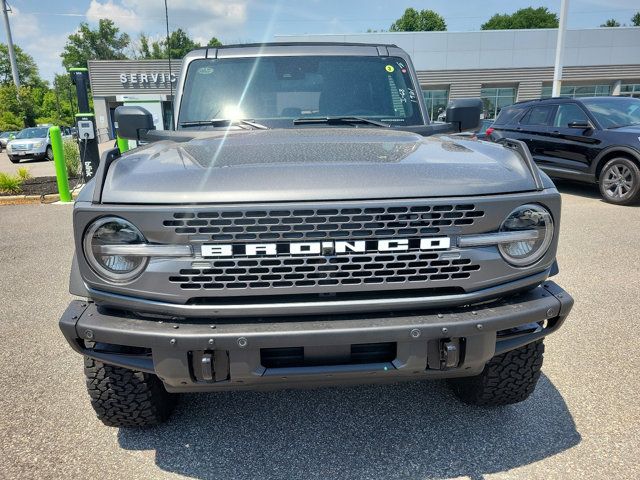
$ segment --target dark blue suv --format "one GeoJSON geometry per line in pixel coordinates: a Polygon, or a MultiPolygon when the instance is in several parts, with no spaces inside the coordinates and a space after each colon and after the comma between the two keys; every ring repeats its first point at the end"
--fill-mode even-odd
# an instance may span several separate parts
{"type": "Polygon", "coordinates": [[[634,204],[640,200],[640,99],[625,97],[592,97],[588,98],[554,98],[522,102],[503,108],[492,127],[488,131],[490,139],[495,142],[508,138],[517,139],[526,142],[536,163],[543,170],[552,177],[565,178],[591,183],[598,183],[603,198],[609,202],[622,205],[634,204]]]}

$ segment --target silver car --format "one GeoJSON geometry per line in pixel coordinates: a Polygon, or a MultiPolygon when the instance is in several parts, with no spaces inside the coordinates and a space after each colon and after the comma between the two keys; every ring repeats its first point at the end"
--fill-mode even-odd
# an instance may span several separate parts
{"type": "Polygon", "coordinates": [[[6,131],[4,132],[0,132],[0,152],[7,147],[7,143],[13,138],[11,137],[15,135],[19,132],[15,131],[6,131]]]}
{"type": "MultiPolygon", "coordinates": [[[[49,126],[39,126],[26,128],[19,132],[15,137],[7,143],[7,153],[12,163],[19,163],[22,159],[53,160],[53,152],[49,135],[49,126]]],[[[64,138],[71,138],[70,129],[67,127],[60,127],[64,138]]]]}
{"type": "Polygon", "coordinates": [[[24,159],[33,159],[40,160],[44,159],[53,160],[53,153],[50,142],[48,127],[32,127],[30,128],[25,128],[16,135],[15,138],[7,143],[7,153],[12,163],[18,163],[24,159]]]}

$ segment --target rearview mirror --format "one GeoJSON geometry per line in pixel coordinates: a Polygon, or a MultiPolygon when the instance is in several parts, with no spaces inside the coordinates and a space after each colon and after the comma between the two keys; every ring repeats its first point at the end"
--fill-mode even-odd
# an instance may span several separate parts
{"type": "Polygon", "coordinates": [[[591,127],[590,123],[586,121],[576,121],[574,122],[569,122],[568,124],[568,128],[585,129],[590,129],[591,127]]]}
{"type": "Polygon", "coordinates": [[[446,122],[456,125],[459,132],[470,130],[474,130],[478,128],[481,120],[480,116],[482,112],[483,106],[481,99],[477,98],[469,98],[465,99],[458,99],[450,101],[446,110],[446,122]]]}
{"type": "Polygon", "coordinates": [[[118,106],[115,111],[114,118],[118,135],[120,138],[140,141],[149,130],[155,130],[152,114],[141,106],[118,106]]]}

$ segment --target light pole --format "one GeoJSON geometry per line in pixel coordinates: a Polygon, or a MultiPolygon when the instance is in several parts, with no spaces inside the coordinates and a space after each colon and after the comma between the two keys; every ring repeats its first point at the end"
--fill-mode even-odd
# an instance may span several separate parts
{"type": "Polygon", "coordinates": [[[11,33],[9,20],[8,13],[10,10],[5,0],[0,0],[2,4],[2,9],[7,38],[7,43],[13,79],[16,88],[20,89],[20,82],[16,59],[12,37],[11,33]]]}
{"type": "Polygon", "coordinates": [[[564,45],[564,41],[566,30],[566,22],[569,0],[561,0],[560,15],[557,39],[553,82],[552,93],[552,97],[560,97],[562,78],[564,45]]]}

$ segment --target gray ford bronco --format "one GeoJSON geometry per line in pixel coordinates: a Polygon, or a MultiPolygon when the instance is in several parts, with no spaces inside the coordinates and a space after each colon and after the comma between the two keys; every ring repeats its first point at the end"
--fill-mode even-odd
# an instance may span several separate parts
{"type": "Polygon", "coordinates": [[[69,291],[83,299],[72,301],[59,323],[71,347],[84,356],[88,392],[98,417],[108,426],[131,427],[154,425],[169,417],[179,393],[348,384],[446,378],[461,401],[487,407],[524,401],[534,390],[543,363],[543,338],[560,328],[574,300],[549,278],[557,273],[556,255],[560,218],[560,196],[550,179],[536,167],[524,143],[507,140],[501,145],[457,137],[453,133],[478,127],[481,101],[472,99],[450,101],[444,123],[432,123],[428,117],[415,70],[407,53],[393,45],[283,43],[198,49],[186,55],[176,90],[176,131],[155,131],[151,115],[141,107],[123,106],[116,111],[119,136],[137,141],[139,146],[123,154],[116,149],[105,152],[95,178],[82,190],[73,212],[75,251],[69,291]]]}

